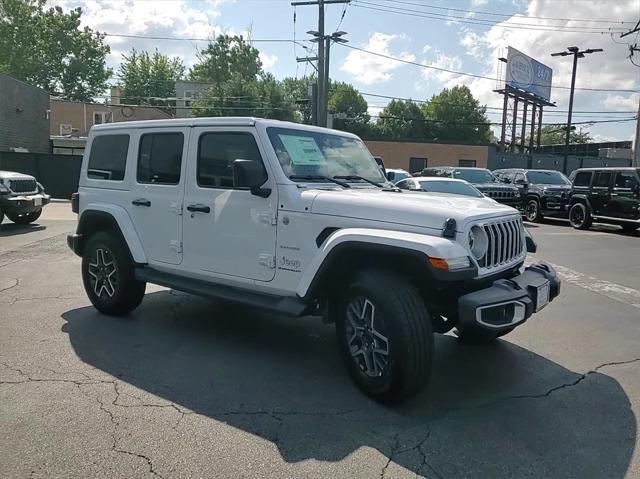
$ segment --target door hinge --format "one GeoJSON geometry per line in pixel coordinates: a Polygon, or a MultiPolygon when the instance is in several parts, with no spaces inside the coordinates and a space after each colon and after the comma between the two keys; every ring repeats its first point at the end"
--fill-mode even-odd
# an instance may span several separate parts
{"type": "Polygon", "coordinates": [[[182,241],[174,240],[170,241],[169,242],[170,246],[172,250],[178,253],[182,253],[183,249],[183,245],[182,241]]]}
{"type": "Polygon", "coordinates": [[[275,269],[276,265],[276,261],[274,256],[269,254],[260,254],[259,257],[259,264],[266,267],[270,269],[275,269]]]}
{"type": "Polygon", "coordinates": [[[170,210],[180,216],[181,215],[183,215],[183,204],[181,203],[171,203],[170,206],[170,210]]]}

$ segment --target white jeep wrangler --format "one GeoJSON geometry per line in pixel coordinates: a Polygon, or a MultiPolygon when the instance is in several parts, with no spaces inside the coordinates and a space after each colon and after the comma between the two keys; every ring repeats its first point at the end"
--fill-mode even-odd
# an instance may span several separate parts
{"type": "Polygon", "coordinates": [[[523,269],[527,249],[536,246],[524,230],[519,212],[490,199],[400,191],[389,184],[361,140],[352,134],[285,122],[247,118],[206,118],[134,122],[99,125],[91,130],[82,165],[79,191],[74,197],[74,210],[80,214],[77,232],[68,238],[69,247],[81,257],[84,287],[94,307],[108,315],[127,314],[141,303],[147,281],[197,295],[217,298],[291,316],[317,315],[336,324],[337,338],[347,369],[358,386],[368,395],[381,402],[396,402],[420,390],[428,380],[433,351],[433,335],[456,328],[460,337],[488,341],[508,333],[557,296],[561,285],[554,270],[544,263],[523,269]]]}
{"type": "Polygon", "coordinates": [[[35,222],[41,215],[43,206],[47,205],[50,201],[50,196],[45,193],[44,188],[34,177],[26,174],[8,171],[0,171],[0,223],[2,223],[5,215],[12,221],[17,224],[27,224],[35,222]]]}

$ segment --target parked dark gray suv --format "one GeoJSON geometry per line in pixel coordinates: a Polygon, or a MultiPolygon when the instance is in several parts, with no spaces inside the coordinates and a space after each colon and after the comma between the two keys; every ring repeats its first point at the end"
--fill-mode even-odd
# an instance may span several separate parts
{"type": "Polygon", "coordinates": [[[573,227],[579,229],[588,229],[593,222],[617,225],[621,226],[625,231],[634,231],[640,227],[640,168],[613,168],[588,168],[576,170],[569,176],[572,181],[572,193],[569,219],[573,227]]]}
{"type": "Polygon", "coordinates": [[[444,167],[432,167],[422,170],[421,176],[431,177],[431,176],[455,178],[464,180],[472,184],[486,196],[491,198],[498,202],[522,210],[522,200],[520,192],[517,187],[501,183],[488,169],[471,167],[444,167]]]}

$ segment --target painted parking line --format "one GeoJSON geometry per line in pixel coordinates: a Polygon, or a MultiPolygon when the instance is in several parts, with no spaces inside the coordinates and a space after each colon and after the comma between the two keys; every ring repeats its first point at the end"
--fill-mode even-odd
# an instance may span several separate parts
{"type": "MultiPolygon", "coordinates": [[[[608,298],[634,307],[640,309],[640,291],[626,286],[593,277],[554,263],[545,261],[554,268],[562,280],[582,288],[604,296],[608,298]]],[[[533,258],[528,258],[527,264],[534,264],[533,258]]]]}

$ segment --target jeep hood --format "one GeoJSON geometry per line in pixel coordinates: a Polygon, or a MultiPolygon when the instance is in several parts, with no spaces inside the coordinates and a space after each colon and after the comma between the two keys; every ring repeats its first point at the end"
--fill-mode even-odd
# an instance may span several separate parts
{"type": "Polygon", "coordinates": [[[516,210],[488,198],[476,198],[458,195],[420,192],[393,192],[376,189],[354,189],[350,190],[314,190],[315,196],[312,202],[311,213],[337,216],[439,229],[443,229],[444,221],[449,218],[455,219],[459,230],[467,221],[518,214],[516,210]]]}
{"type": "Polygon", "coordinates": [[[28,179],[30,180],[35,179],[34,177],[29,175],[15,172],[6,171],[0,170],[0,181],[3,179],[28,179]]]}

